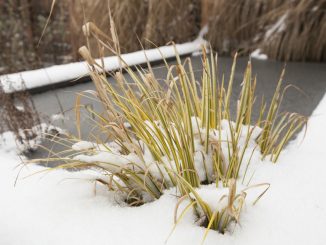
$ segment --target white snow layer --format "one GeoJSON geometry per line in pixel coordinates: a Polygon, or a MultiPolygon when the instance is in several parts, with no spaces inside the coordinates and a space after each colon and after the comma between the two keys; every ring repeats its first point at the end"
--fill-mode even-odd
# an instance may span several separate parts
{"type": "MultiPolygon", "coordinates": [[[[0,146],[0,244],[10,245],[79,244],[164,244],[173,226],[173,215],[176,202],[173,191],[169,191],[158,200],[139,207],[124,207],[117,204],[119,196],[106,191],[99,186],[96,189],[92,180],[97,174],[89,170],[80,172],[57,171],[35,174],[35,172],[42,171],[44,167],[32,166],[21,168],[16,166],[21,162],[15,151],[14,143],[7,134],[7,146],[0,146]],[[15,183],[18,173],[20,173],[16,185],[15,183]]],[[[265,244],[311,244],[326,244],[326,198],[324,189],[326,185],[325,145],[326,131],[326,98],[324,98],[309,120],[307,135],[301,144],[304,132],[287,148],[277,164],[263,163],[256,171],[252,184],[269,182],[272,187],[255,206],[247,204],[240,218],[240,224],[233,228],[234,232],[223,235],[211,230],[204,244],[221,244],[225,245],[234,244],[248,245],[265,244]]],[[[204,228],[194,225],[194,218],[190,211],[178,226],[166,244],[200,244],[204,234],[204,228]]],[[[214,192],[211,186],[207,186],[207,191],[201,190],[201,194],[211,199],[214,192]]]]}
{"type": "MultiPolygon", "coordinates": [[[[71,81],[86,76],[89,72],[86,62],[76,62],[74,63],[54,66],[46,68],[22,72],[0,76],[0,81],[2,82],[5,93],[6,92],[18,91],[26,88],[31,89],[67,81],[71,81]]],[[[202,46],[207,44],[200,34],[197,39],[191,42],[186,43],[167,46],[125,54],[121,56],[127,65],[132,66],[146,63],[147,61],[152,62],[160,60],[164,57],[166,59],[173,57],[175,57],[175,48],[179,55],[186,55],[201,50],[202,46]]],[[[117,56],[113,56],[104,58],[104,66],[107,71],[117,70],[121,65],[117,56]]],[[[102,63],[99,59],[98,63],[102,63]]]]}
{"type": "MultiPolygon", "coordinates": [[[[121,149],[115,141],[104,145],[86,141],[80,141],[71,146],[73,150],[78,151],[93,149],[91,154],[87,151],[73,157],[72,159],[86,163],[91,163],[103,167],[113,173],[121,170],[122,167],[127,168],[134,169],[135,165],[129,163],[134,163],[142,169],[148,171],[160,182],[167,182],[169,186],[173,186],[166,169],[156,161],[148,147],[141,139],[137,142],[143,150],[143,160],[138,157],[134,152],[127,155],[121,153],[121,149]]],[[[201,141],[206,136],[206,129],[200,127],[201,123],[200,118],[191,117],[194,136],[194,152],[195,168],[201,182],[207,181],[213,181],[214,177],[212,158],[213,153],[211,147],[209,147],[207,154],[201,141]]],[[[244,145],[248,146],[243,157],[245,163],[240,170],[239,177],[248,180],[250,176],[244,176],[246,166],[250,159],[259,164],[261,157],[259,147],[257,147],[256,139],[261,132],[261,128],[243,125],[240,132],[239,141],[239,152],[244,151],[244,145]],[[250,131],[250,136],[247,140],[247,136],[250,131]]],[[[209,129],[209,138],[211,142],[220,142],[221,149],[225,158],[225,162],[228,166],[229,140],[231,137],[230,124],[228,120],[221,120],[221,130],[209,129]]],[[[146,121],[146,125],[148,126],[149,132],[155,132],[154,123],[161,134],[166,135],[165,129],[160,125],[159,121],[154,122],[146,121]]],[[[166,154],[162,159],[166,166],[176,171],[174,160],[170,160],[166,154]]],[[[157,138],[156,134],[151,134],[155,141],[160,142],[157,138]]],[[[179,138],[178,133],[175,129],[174,133],[179,138]]],[[[233,128],[236,126],[231,122],[233,128]]]]}
{"type": "Polygon", "coordinates": [[[268,58],[268,56],[267,55],[262,53],[261,49],[257,49],[253,51],[250,55],[250,57],[255,59],[262,60],[267,60],[268,58]]]}
{"type": "Polygon", "coordinates": [[[286,23],[285,23],[288,16],[287,12],[279,18],[275,24],[274,24],[266,31],[265,36],[265,40],[268,40],[273,34],[278,33],[279,33],[285,30],[286,26],[286,23]]]}

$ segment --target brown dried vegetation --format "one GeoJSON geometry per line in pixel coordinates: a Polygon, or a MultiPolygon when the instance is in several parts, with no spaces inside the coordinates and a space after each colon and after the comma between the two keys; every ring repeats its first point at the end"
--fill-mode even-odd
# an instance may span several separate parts
{"type": "Polygon", "coordinates": [[[37,128],[36,126],[40,125],[40,120],[39,115],[36,110],[33,102],[28,92],[24,91],[20,92],[8,93],[4,93],[1,83],[0,84],[0,132],[6,131],[10,131],[14,133],[19,144],[23,145],[25,149],[30,150],[33,148],[30,144],[31,141],[35,139],[38,135],[37,128]]]}
{"type": "MultiPolygon", "coordinates": [[[[201,27],[208,23],[209,32],[206,38],[220,55],[231,55],[236,52],[246,55],[256,49],[260,49],[271,58],[280,60],[295,61],[326,61],[326,0],[320,0],[181,0],[68,0],[56,1],[49,23],[39,47],[38,43],[50,12],[52,0],[9,0],[0,2],[0,74],[8,73],[79,60],[78,48],[86,43],[80,27],[87,22],[94,22],[102,31],[110,36],[109,23],[109,16],[110,8],[121,45],[121,53],[140,50],[143,46],[147,48],[163,45],[171,41],[180,43],[192,40],[196,37],[201,27]]],[[[102,55],[98,48],[98,43],[93,39],[89,39],[88,43],[94,57],[102,55]]],[[[104,55],[112,55],[110,51],[105,51],[104,55]]]]}

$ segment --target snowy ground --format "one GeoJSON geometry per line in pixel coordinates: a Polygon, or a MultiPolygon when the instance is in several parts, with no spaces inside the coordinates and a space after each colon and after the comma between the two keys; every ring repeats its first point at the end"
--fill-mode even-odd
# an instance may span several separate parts
{"type": "MultiPolygon", "coordinates": [[[[6,134],[7,144],[0,146],[0,244],[10,245],[19,244],[35,245],[55,244],[163,244],[173,226],[173,216],[176,200],[172,192],[165,194],[157,201],[138,207],[123,207],[116,204],[118,196],[106,191],[99,186],[95,189],[94,182],[89,180],[94,178],[95,173],[88,171],[76,172],[57,171],[35,174],[45,168],[34,166],[22,169],[18,167],[20,160],[15,151],[15,145],[10,139],[10,134],[6,134]],[[19,171],[19,178],[14,186],[19,171]]],[[[240,225],[235,226],[233,234],[221,235],[211,230],[204,244],[326,244],[326,200],[324,188],[326,184],[326,173],[324,141],[326,137],[326,96],[311,117],[304,142],[300,144],[304,135],[303,131],[282,156],[277,165],[267,162],[261,165],[254,175],[253,183],[267,182],[271,184],[271,188],[255,206],[247,205],[240,219],[240,225]]],[[[166,244],[200,244],[205,230],[193,224],[194,219],[190,212],[180,223],[166,244]]]]}

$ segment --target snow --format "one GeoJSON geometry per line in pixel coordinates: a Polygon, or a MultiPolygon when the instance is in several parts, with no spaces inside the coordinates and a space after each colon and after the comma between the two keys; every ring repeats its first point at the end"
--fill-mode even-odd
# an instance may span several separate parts
{"type": "Polygon", "coordinates": [[[267,60],[268,58],[268,56],[267,55],[262,53],[261,49],[257,49],[253,51],[250,55],[250,57],[255,59],[262,60],[267,60]]]}
{"type": "MultiPolygon", "coordinates": [[[[72,160],[89,163],[106,168],[110,165],[111,172],[116,172],[123,168],[127,168],[134,169],[136,165],[144,170],[148,170],[155,178],[161,182],[169,183],[168,170],[158,164],[149,149],[143,141],[140,139],[137,143],[142,147],[144,160],[140,159],[135,153],[127,154],[122,154],[116,142],[111,142],[108,144],[97,144],[94,142],[81,141],[74,144],[71,148],[76,151],[81,151],[84,153],[72,157],[72,160]],[[113,143],[115,147],[110,147],[113,143]],[[162,173],[164,177],[162,180],[162,173]],[[92,149],[92,151],[86,151],[92,149]]],[[[207,153],[200,139],[205,138],[206,132],[205,128],[200,127],[201,121],[196,117],[191,118],[194,136],[194,150],[195,168],[201,182],[210,181],[214,181],[213,160],[213,150],[209,147],[207,153]]],[[[240,171],[240,177],[243,177],[247,165],[250,161],[252,154],[254,162],[260,163],[261,156],[259,147],[256,142],[256,138],[260,135],[262,128],[243,125],[240,132],[239,139],[239,156],[244,150],[244,163],[240,171]],[[248,133],[250,133],[249,139],[246,138],[248,133]]],[[[232,135],[230,125],[234,128],[235,124],[226,120],[221,120],[221,130],[209,129],[209,145],[213,144],[213,142],[218,142],[221,147],[224,157],[225,164],[228,164],[228,157],[230,149],[229,141],[232,135]]],[[[152,136],[155,141],[160,142],[155,133],[154,125],[167,139],[165,128],[161,126],[159,121],[151,122],[146,120],[145,123],[148,127],[148,131],[152,132],[152,136]]],[[[165,165],[175,170],[175,166],[174,159],[169,160],[167,155],[163,156],[165,165]]],[[[177,129],[173,124],[174,134],[179,138],[177,129]]]]}
{"type": "MultiPolygon", "coordinates": [[[[43,123],[39,125],[34,126],[31,130],[19,130],[19,137],[20,135],[22,141],[14,141],[14,134],[10,132],[5,132],[4,134],[0,135],[0,142],[2,141],[3,143],[2,145],[0,144],[0,148],[7,149],[7,147],[9,149],[15,146],[17,153],[26,152],[30,151],[31,150],[36,150],[39,146],[41,142],[42,135],[49,134],[52,132],[56,132],[62,134],[66,133],[64,132],[66,131],[62,129],[54,126],[43,123]],[[8,140],[10,142],[8,143],[7,143],[8,140]],[[8,145],[9,143],[9,148],[8,147],[8,145]]],[[[23,111],[23,109],[25,108],[21,107],[23,111]]]]}
{"type": "Polygon", "coordinates": [[[280,17],[277,21],[277,22],[272,25],[266,32],[265,34],[265,38],[266,40],[270,38],[273,34],[281,32],[285,30],[286,26],[286,24],[285,23],[288,16],[288,14],[286,13],[280,17]]]}
{"type": "MultiPolygon", "coordinates": [[[[63,82],[71,81],[86,76],[89,72],[86,62],[77,62],[68,64],[53,66],[52,67],[22,72],[0,76],[0,80],[3,85],[4,91],[8,93],[14,91],[19,91],[23,89],[31,89],[63,82]]],[[[206,32],[202,32],[196,40],[186,43],[167,46],[163,46],[158,48],[135,52],[122,55],[122,59],[130,66],[144,64],[148,61],[151,62],[162,60],[162,56],[166,59],[173,57],[175,57],[175,47],[179,55],[187,55],[202,49],[202,45],[206,45],[206,41],[201,36],[206,32]]],[[[110,71],[118,69],[121,65],[117,56],[112,56],[104,58],[104,64],[105,70],[110,71]]],[[[97,59],[98,64],[102,62],[97,59]]]]}
{"type": "Polygon", "coordinates": [[[95,147],[94,143],[86,141],[80,141],[78,142],[73,145],[72,144],[72,149],[76,151],[81,151],[91,149],[95,147]]]}
{"type": "MultiPolygon", "coordinates": [[[[6,145],[0,145],[0,244],[12,245],[25,244],[29,245],[62,244],[164,244],[173,226],[173,217],[176,204],[175,189],[170,189],[158,200],[139,207],[127,207],[121,203],[121,199],[117,193],[108,192],[99,185],[95,188],[94,179],[100,175],[90,170],[77,172],[71,172],[60,170],[43,172],[46,168],[34,165],[23,167],[16,166],[21,162],[11,134],[7,133],[2,137],[6,138],[6,145]]],[[[270,189],[254,207],[248,202],[240,218],[240,225],[231,228],[231,232],[224,235],[209,231],[205,244],[221,244],[225,245],[236,244],[248,245],[265,244],[308,244],[319,245],[326,243],[326,200],[324,188],[326,184],[325,146],[326,130],[326,96],[308,121],[308,132],[302,132],[288,147],[276,165],[267,161],[256,165],[255,174],[250,184],[271,183],[270,189]]],[[[166,244],[201,244],[205,229],[196,225],[192,213],[188,212],[178,225],[166,244]]],[[[197,191],[212,205],[218,202],[221,194],[214,194],[216,189],[209,185],[197,191]]],[[[185,207],[186,203],[182,203],[180,210],[185,207]]]]}
{"type": "Polygon", "coordinates": [[[64,115],[62,113],[59,113],[55,114],[51,116],[51,120],[52,122],[61,120],[65,120],[66,119],[64,115]]]}

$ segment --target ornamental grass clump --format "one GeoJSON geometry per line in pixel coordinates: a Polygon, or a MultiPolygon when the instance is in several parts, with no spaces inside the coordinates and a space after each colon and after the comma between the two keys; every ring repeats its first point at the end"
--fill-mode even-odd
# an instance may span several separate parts
{"type": "MultiPolygon", "coordinates": [[[[236,55],[233,63],[229,80],[225,82],[224,75],[220,82],[217,73],[217,56],[203,48],[201,79],[197,82],[190,57],[182,61],[176,50],[176,65],[170,65],[164,60],[167,72],[165,79],[157,79],[150,64],[145,68],[128,66],[121,57],[118,41],[113,21],[111,24],[111,35],[115,41],[114,48],[107,43],[105,38],[94,24],[86,24],[83,29],[87,36],[95,36],[100,48],[106,47],[116,54],[120,61],[120,69],[110,74],[115,82],[109,81],[101,60],[95,60],[87,47],[80,48],[79,52],[89,65],[89,72],[97,91],[86,91],[79,94],[76,101],[76,116],[78,136],[72,136],[64,140],[74,143],[71,148],[65,151],[65,157],[51,157],[43,161],[60,160],[64,163],[59,168],[80,168],[91,167],[103,174],[97,181],[107,186],[109,190],[119,192],[130,206],[135,206],[158,199],[167,189],[176,188],[179,198],[178,204],[184,201],[189,202],[179,217],[177,213],[179,206],[177,205],[175,219],[176,225],[188,210],[193,210],[198,219],[198,224],[224,233],[231,222],[238,222],[240,213],[246,198],[247,188],[236,192],[238,180],[244,181],[251,161],[270,155],[275,162],[284,146],[294,133],[302,127],[305,121],[304,117],[289,114],[279,117],[278,109],[282,98],[281,78],[267,113],[265,113],[266,103],[261,104],[259,120],[254,121],[252,115],[255,99],[256,78],[252,77],[252,67],[250,61],[245,71],[237,104],[236,113],[232,113],[230,107],[236,64],[236,55]],[[90,113],[90,118],[101,134],[95,136],[95,142],[83,141],[80,136],[81,107],[90,113]],[[212,206],[200,194],[204,185],[215,185],[219,197],[212,206]],[[80,102],[81,96],[92,97],[103,105],[103,112],[96,111],[89,107],[84,107],[80,102]]],[[[260,184],[266,188],[263,193],[268,189],[269,184],[260,184]]]]}

